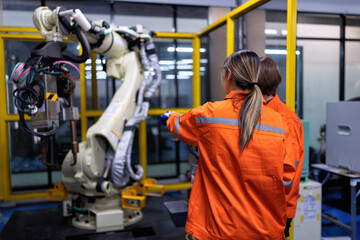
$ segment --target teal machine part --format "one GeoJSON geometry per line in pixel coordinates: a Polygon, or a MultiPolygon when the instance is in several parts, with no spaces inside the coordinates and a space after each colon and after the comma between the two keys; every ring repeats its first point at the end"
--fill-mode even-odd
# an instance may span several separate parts
{"type": "Polygon", "coordinates": [[[303,124],[304,138],[304,152],[305,150],[304,157],[304,161],[302,170],[301,179],[307,182],[309,178],[309,122],[306,120],[301,120],[303,124]]]}

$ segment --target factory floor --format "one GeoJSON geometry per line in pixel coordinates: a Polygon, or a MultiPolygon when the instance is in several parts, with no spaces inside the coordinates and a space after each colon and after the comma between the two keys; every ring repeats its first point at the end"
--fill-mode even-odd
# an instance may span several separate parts
{"type": "MultiPolygon", "coordinates": [[[[167,239],[171,240],[184,239],[185,232],[183,227],[176,227],[173,223],[168,212],[167,212],[163,203],[169,201],[171,201],[188,198],[186,191],[175,191],[167,193],[161,198],[147,198],[147,204],[143,210],[144,215],[144,219],[134,226],[127,228],[127,231],[106,233],[96,233],[93,231],[78,229],[71,226],[71,219],[63,218],[61,214],[61,203],[42,203],[10,207],[4,207],[1,209],[0,226],[0,240],[23,239],[49,239],[53,240],[60,239],[117,239],[138,240],[167,239]]],[[[322,218],[322,234],[323,240],[328,240],[332,239],[341,240],[345,240],[350,239],[350,231],[333,224],[322,218]]],[[[328,205],[322,204],[323,212],[333,216],[346,224],[350,224],[350,214],[328,205]]],[[[357,217],[357,239],[360,239],[360,214],[357,217]]]]}
{"type": "Polygon", "coordinates": [[[150,240],[161,239],[167,240],[178,239],[184,239],[185,233],[184,227],[176,227],[172,221],[170,215],[165,208],[164,203],[165,202],[187,199],[187,190],[180,191],[168,192],[161,198],[152,197],[148,197],[146,201],[146,206],[141,210],[144,216],[142,220],[126,228],[122,231],[118,231],[102,233],[97,233],[94,231],[74,228],[71,223],[71,218],[66,218],[62,217],[62,207],[61,203],[51,203],[35,204],[24,206],[1,208],[2,217],[0,219],[0,240],[16,240],[20,239],[35,240],[82,240],[89,239],[93,240],[102,239],[150,240]]]}

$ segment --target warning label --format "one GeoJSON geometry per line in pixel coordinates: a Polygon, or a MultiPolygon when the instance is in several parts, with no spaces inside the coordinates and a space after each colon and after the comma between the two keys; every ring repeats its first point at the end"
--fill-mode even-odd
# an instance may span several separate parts
{"type": "Polygon", "coordinates": [[[317,201],[317,197],[308,195],[309,196],[304,196],[303,206],[302,211],[303,209],[304,222],[310,222],[315,221],[317,220],[317,216],[319,209],[319,205],[318,207],[319,201],[317,201]]]}
{"type": "Polygon", "coordinates": [[[46,100],[53,101],[57,101],[58,97],[58,94],[54,93],[47,92],[45,98],[46,100]]]}

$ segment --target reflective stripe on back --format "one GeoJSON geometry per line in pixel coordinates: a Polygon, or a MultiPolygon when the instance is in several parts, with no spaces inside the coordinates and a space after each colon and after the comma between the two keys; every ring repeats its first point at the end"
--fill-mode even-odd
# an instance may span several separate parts
{"type": "Polygon", "coordinates": [[[184,142],[179,133],[180,125],[180,116],[183,114],[179,114],[177,117],[175,124],[176,133],[180,140],[184,142]]]}
{"type": "MultiPolygon", "coordinates": [[[[197,123],[214,124],[221,124],[234,126],[238,126],[238,120],[236,119],[225,118],[215,117],[197,117],[196,119],[197,123]]],[[[284,130],[283,129],[267,125],[257,123],[256,127],[254,128],[256,129],[269,132],[273,132],[277,133],[284,134],[284,130]]]]}

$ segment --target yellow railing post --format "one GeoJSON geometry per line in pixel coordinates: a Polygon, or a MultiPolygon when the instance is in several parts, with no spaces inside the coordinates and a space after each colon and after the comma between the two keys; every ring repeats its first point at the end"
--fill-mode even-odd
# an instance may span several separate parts
{"type": "Polygon", "coordinates": [[[0,67],[0,75],[3,80],[0,89],[0,101],[2,101],[0,108],[0,142],[2,149],[0,152],[0,200],[5,199],[5,191],[11,187],[8,184],[8,179],[9,175],[8,166],[9,159],[7,156],[8,150],[9,152],[6,135],[7,126],[5,118],[7,111],[6,106],[7,108],[6,95],[6,89],[5,66],[5,59],[4,40],[0,38],[0,59],[3,63],[0,67]]]}
{"type": "Polygon", "coordinates": [[[194,37],[192,41],[193,55],[192,53],[193,61],[193,107],[197,107],[201,105],[201,87],[200,68],[200,38],[198,37],[194,37]]]}
{"type": "MultiPolygon", "coordinates": [[[[88,118],[86,113],[87,111],[87,97],[85,71],[85,63],[81,63],[79,64],[80,72],[80,111],[81,131],[81,137],[82,141],[86,141],[86,135],[88,127],[88,118]]],[[[80,48],[80,52],[78,53],[82,54],[82,48],[80,48]]]]}
{"type": "Polygon", "coordinates": [[[234,51],[234,19],[233,19],[229,17],[226,22],[227,22],[227,56],[231,55],[234,51]]]}
{"type": "Polygon", "coordinates": [[[296,83],[296,34],[297,12],[297,0],[288,0],[287,19],[287,45],[286,68],[286,105],[294,111],[295,111],[295,105],[296,83]]]}
{"type": "Polygon", "coordinates": [[[147,177],[147,139],[146,124],[146,120],[145,120],[141,122],[139,126],[139,164],[143,167],[144,173],[142,179],[148,178],[147,177]]]}
{"type": "Polygon", "coordinates": [[[97,64],[96,63],[97,55],[95,52],[91,52],[91,76],[92,76],[91,80],[92,98],[92,108],[93,110],[97,110],[98,108],[98,97],[97,80],[96,68],[97,64]]]}

